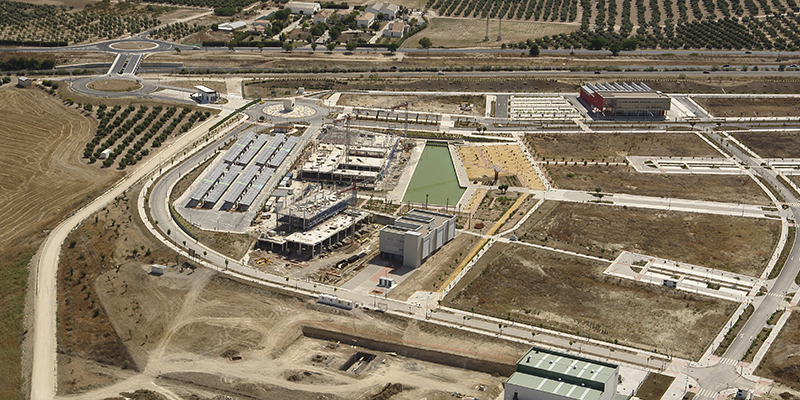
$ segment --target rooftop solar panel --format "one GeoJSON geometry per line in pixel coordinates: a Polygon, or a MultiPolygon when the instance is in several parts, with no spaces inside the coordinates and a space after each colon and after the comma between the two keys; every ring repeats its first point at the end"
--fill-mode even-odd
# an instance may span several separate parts
{"type": "Polygon", "coordinates": [[[262,151],[257,155],[255,159],[255,163],[262,166],[267,164],[269,160],[274,154],[284,141],[286,137],[284,134],[276,134],[264,147],[262,151]]]}
{"type": "Polygon", "coordinates": [[[230,169],[217,183],[207,196],[205,200],[206,203],[215,204],[219,201],[222,196],[238,176],[242,169],[242,166],[233,165],[230,169]]]}
{"type": "Polygon", "coordinates": [[[190,199],[197,201],[201,200],[209,190],[217,181],[220,177],[227,167],[227,165],[223,163],[217,163],[211,170],[198,184],[198,186],[194,189],[190,195],[190,199]]]}
{"type": "Polygon", "coordinates": [[[239,204],[248,207],[252,205],[256,198],[263,188],[267,183],[273,174],[275,170],[272,168],[264,168],[261,173],[247,190],[242,197],[239,202],[239,204]]]}

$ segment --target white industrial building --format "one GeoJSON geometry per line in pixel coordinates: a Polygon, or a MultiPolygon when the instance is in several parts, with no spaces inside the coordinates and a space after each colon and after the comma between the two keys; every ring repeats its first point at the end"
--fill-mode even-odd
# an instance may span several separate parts
{"type": "Polygon", "coordinates": [[[321,7],[319,3],[291,1],[285,4],[285,9],[290,9],[292,14],[301,15],[313,15],[321,10],[321,7]]]}
{"type": "Polygon", "coordinates": [[[244,22],[242,21],[237,21],[235,22],[219,24],[218,27],[219,30],[224,31],[230,32],[232,31],[241,29],[246,27],[248,25],[244,22]]]}
{"type": "Polygon", "coordinates": [[[516,363],[516,370],[505,383],[504,390],[504,400],[611,400],[616,394],[616,390],[619,379],[619,367],[613,364],[594,360],[570,354],[533,347],[516,363]]]}
{"type": "Polygon", "coordinates": [[[217,102],[220,98],[219,94],[214,90],[210,88],[203,85],[194,86],[198,91],[192,95],[198,102],[203,103],[213,103],[217,102]]]}
{"type": "Polygon", "coordinates": [[[382,258],[401,261],[404,267],[417,268],[432,254],[455,237],[456,216],[425,210],[414,209],[406,215],[396,219],[394,223],[381,229],[379,247],[382,258]]]}

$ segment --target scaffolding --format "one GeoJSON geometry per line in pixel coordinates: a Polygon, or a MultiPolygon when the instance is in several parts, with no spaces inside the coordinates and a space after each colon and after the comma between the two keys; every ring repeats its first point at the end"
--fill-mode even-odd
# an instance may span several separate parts
{"type": "Polygon", "coordinates": [[[355,191],[350,188],[340,192],[324,189],[321,184],[312,184],[303,190],[301,194],[288,196],[282,205],[277,206],[276,212],[278,222],[286,225],[292,230],[300,230],[305,231],[344,211],[349,206],[355,204],[355,191]]]}

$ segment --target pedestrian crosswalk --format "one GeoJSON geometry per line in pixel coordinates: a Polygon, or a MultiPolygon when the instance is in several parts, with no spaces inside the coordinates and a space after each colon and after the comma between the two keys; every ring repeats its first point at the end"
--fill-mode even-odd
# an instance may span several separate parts
{"type": "Polygon", "coordinates": [[[700,388],[698,392],[697,393],[697,397],[702,398],[711,398],[711,399],[715,398],[716,394],[717,393],[711,390],[700,388]]]}
{"type": "Polygon", "coordinates": [[[722,357],[719,361],[720,364],[731,365],[737,365],[739,361],[733,359],[722,357]]]}

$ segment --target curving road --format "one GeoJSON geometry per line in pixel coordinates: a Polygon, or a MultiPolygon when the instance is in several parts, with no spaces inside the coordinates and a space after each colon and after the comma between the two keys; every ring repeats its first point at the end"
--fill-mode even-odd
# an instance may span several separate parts
{"type": "MultiPolygon", "coordinates": [[[[40,255],[35,266],[36,276],[33,335],[33,360],[31,382],[31,400],[50,400],[55,396],[57,387],[57,295],[57,276],[61,247],[70,232],[85,219],[105,206],[135,183],[157,169],[159,165],[158,158],[154,157],[127,176],[98,198],[76,212],[56,227],[45,240],[40,249],[40,255]]],[[[165,159],[179,154],[188,145],[201,138],[218,119],[211,118],[186,134],[181,136],[165,148],[158,154],[165,159]]],[[[227,111],[218,116],[222,118],[231,112],[227,111]]]]}

